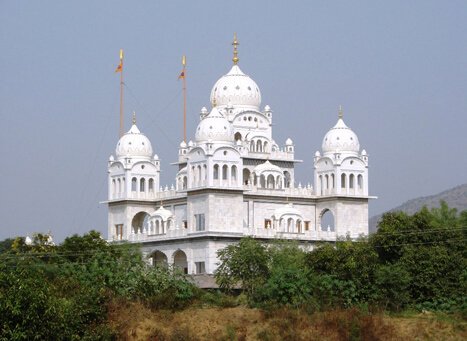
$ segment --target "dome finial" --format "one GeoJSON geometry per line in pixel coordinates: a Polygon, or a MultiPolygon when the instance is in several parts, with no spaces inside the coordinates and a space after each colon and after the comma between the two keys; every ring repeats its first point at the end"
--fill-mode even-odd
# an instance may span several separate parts
{"type": "Polygon", "coordinates": [[[343,110],[342,105],[339,105],[338,116],[339,119],[342,119],[343,117],[343,110]]]}
{"type": "Polygon", "coordinates": [[[237,65],[238,61],[239,61],[238,54],[237,46],[239,45],[237,38],[237,35],[235,31],[234,36],[234,40],[232,44],[234,46],[234,50],[233,52],[234,56],[232,60],[234,63],[234,65],[237,65]]]}
{"type": "Polygon", "coordinates": [[[132,122],[133,125],[136,125],[136,113],[137,112],[133,111],[132,122]]]}

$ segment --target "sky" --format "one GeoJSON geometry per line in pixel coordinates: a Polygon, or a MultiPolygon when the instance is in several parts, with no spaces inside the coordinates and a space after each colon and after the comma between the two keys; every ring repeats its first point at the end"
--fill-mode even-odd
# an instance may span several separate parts
{"type": "Polygon", "coordinates": [[[132,112],[136,111],[138,126],[149,138],[162,163],[161,183],[170,186],[174,181],[178,146],[182,138],[183,97],[178,76],[181,70],[181,55],[187,55],[187,135],[193,139],[202,106],[208,106],[212,85],[231,68],[233,32],[237,32],[239,43],[239,67],[256,81],[262,91],[262,106],[269,104],[273,111],[273,138],[281,146],[289,136],[295,142],[295,157],[304,161],[296,166],[296,181],[305,184],[313,181],[313,154],[320,148],[324,135],[337,121],[338,106],[343,105],[345,123],[357,133],[361,145],[369,154],[369,193],[379,198],[370,201],[370,216],[386,211],[411,198],[433,194],[467,182],[467,1],[407,1],[251,1],[158,1],[150,0],[128,1],[50,1],[0,0],[0,157],[0,239],[50,231],[57,242],[74,233],[82,234],[92,229],[107,234],[107,209],[105,203],[107,192],[107,160],[118,142],[119,119],[119,76],[115,72],[121,47],[125,52],[125,129],[129,130],[132,112]]]}

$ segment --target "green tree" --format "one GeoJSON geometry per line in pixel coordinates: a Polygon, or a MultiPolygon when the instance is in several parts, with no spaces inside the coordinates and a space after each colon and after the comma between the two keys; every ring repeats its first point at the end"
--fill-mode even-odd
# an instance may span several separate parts
{"type": "Polygon", "coordinates": [[[217,282],[221,288],[229,290],[240,284],[248,296],[250,300],[257,289],[263,286],[269,275],[269,270],[268,266],[269,260],[269,256],[265,246],[251,237],[243,238],[236,244],[232,244],[221,250],[219,250],[217,254],[220,262],[218,268],[215,273],[215,277],[217,282]]]}

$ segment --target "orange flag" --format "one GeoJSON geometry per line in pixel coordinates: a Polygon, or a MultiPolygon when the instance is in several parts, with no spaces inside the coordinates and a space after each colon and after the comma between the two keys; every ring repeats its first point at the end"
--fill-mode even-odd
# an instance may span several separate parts
{"type": "Polygon", "coordinates": [[[116,73],[124,71],[123,70],[123,51],[121,48],[120,53],[120,62],[115,71],[116,73]]]}

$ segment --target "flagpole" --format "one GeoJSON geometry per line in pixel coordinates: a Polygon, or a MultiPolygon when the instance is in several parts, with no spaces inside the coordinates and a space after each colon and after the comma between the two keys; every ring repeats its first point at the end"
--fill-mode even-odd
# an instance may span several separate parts
{"type": "Polygon", "coordinates": [[[186,141],[186,69],[186,59],[185,54],[182,58],[183,71],[182,71],[184,76],[183,79],[183,98],[184,102],[183,113],[183,141],[187,142],[186,141]]]}
{"type": "Polygon", "coordinates": [[[120,74],[120,128],[119,133],[120,137],[122,137],[124,133],[124,129],[123,100],[123,84],[124,86],[123,77],[123,51],[121,48],[120,53],[120,63],[121,67],[120,74]]]}

